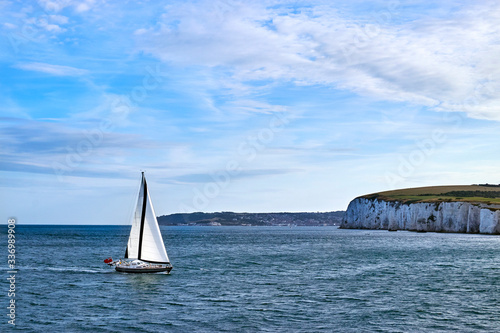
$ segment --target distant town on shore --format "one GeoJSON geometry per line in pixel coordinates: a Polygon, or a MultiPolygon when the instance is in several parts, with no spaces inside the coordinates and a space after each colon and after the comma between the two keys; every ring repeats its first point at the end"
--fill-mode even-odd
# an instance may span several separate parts
{"type": "Polygon", "coordinates": [[[204,226],[336,226],[340,225],[344,216],[345,211],[334,211],[330,212],[309,212],[291,213],[287,212],[273,213],[246,213],[224,212],[205,213],[201,212],[189,213],[181,213],[159,216],[158,221],[160,225],[181,225],[204,226]]]}

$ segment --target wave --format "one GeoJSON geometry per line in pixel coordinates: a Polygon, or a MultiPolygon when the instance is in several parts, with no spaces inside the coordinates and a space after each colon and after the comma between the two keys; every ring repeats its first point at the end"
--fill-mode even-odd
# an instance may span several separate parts
{"type": "Polygon", "coordinates": [[[22,266],[16,269],[19,271],[46,271],[63,272],[88,273],[97,274],[110,273],[114,272],[114,270],[104,269],[106,268],[100,269],[91,269],[80,267],[73,266],[69,267],[53,267],[33,266],[22,266]]]}

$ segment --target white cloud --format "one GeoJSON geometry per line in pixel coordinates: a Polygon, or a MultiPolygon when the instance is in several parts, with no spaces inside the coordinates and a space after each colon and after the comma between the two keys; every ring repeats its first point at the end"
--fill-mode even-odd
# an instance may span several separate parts
{"type": "Polygon", "coordinates": [[[288,109],[284,106],[276,105],[272,105],[268,103],[260,101],[239,99],[239,100],[228,102],[227,106],[232,109],[244,113],[260,113],[267,114],[275,112],[284,112],[288,109]]]}
{"type": "Polygon", "coordinates": [[[18,27],[15,25],[7,22],[2,25],[8,29],[15,29],[18,27]]]}
{"type": "Polygon", "coordinates": [[[67,24],[68,22],[68,17],[60,15],[50,15],[50,20],[54,22],[54,23],[61,24],[67,24]]]}
{"type": "Polygon", "coordinates": [[[41,28],[46,30],[47,31],[55,33],[59,33],[65,31],[65,30],[58,25],[54,24],[51,24],[44,20],[41,20],[38,24],[41,28]]]}
{"type": "Polygon", "coordinates": [[[142,28],[141,29],[137,29],[134,33],[134,35],[141,35],[147,32],[149,30],[142,28]]]}
{"type": "Polygon", "coordinates": [[[47,11],[58,12],[62,11],[65,7],[74,7],[77,12],[83,12],[87,11],[92,8],[95,4],[96,0],[83,0],[85,1],[77,0],[38,0],[39,4],[47,11]]]}
{"type": "Polygon", "coordinates": [[[76,7],[77,12],[84,12],[89,10],[90,8],[89,4],[87,3],[80,3],[82,4],[78,4],[76,7]]]}
{"type": "Polygon", "coordinates": [[[282,80],[304,85],[323,84],[384,100],[409,102],[434,108],[441,111],[464,111],[472,117],[500,120],[500,95],[491,93],[500,89],[500,28],[497,23],[500,19],[500,4],[472,5],[442,19],[438,18],[423,18],[407,22],[393,22],[397,15],[397,8],[387,10],[383,19],[368,21],[340,15],[336,10],[325,6],[301,8],[290,15],[289,8],[267,7],[257,4],[216,2],[202,5],[188,4],[168,7],[157,29],[143,30],[136,36],[139,49],[155,56],[164,61],[197,66],[206,66],[227,74],[224,79],[230,82],[244,82],[262,80],[282,80]]]}
{"type": "Polygon", "coordinates": [[[41,72],[57,76],[81,76],[87,74],[86,70],[68,66],[55,65],[51,64],[34,62],[32,63],[20,63],[15,65],[15,67],[21,69],[25,70],[41,72]]]}

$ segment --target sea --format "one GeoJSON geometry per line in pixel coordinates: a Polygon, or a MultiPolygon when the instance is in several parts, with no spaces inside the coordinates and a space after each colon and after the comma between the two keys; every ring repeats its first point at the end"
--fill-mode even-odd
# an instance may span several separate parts
{"type": "Polygon", "coordinates": [[[172,273],[138,274],[119,273],[102,262],[111,255],[115,260],[123,256],[130,226],[68,226],[16,225],[15,326],[8,323],[9,289],[7,258],[7,226],[1,226],[0,253],[4,253],[2,268],[0,331],[47,332],[357,332],[500,332],[500,237],[487,235],[398,232],[367,230],[342,230],[335,227],[222,227],[162,226],[161,230],[173,268],[172,273]]]}

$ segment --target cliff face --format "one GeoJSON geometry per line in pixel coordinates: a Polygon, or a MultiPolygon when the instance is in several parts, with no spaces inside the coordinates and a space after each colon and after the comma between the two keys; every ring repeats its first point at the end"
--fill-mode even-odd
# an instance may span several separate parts
{"type": "Polygon", "coordinates": [[[378,199],[370,199],[361,197],[351,200],[340,228],[351,229],[381,229],[442,232],[500,234],[500,210],[495,206],[484,204],[465,202],[437,202],[403,203],[396,201],[386,201],[378,199]]]}

